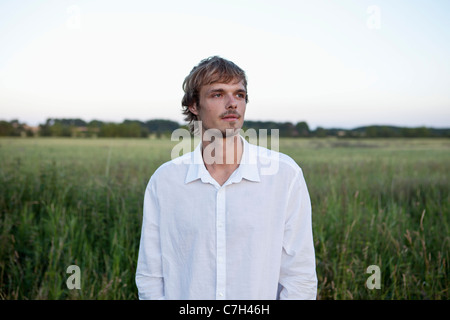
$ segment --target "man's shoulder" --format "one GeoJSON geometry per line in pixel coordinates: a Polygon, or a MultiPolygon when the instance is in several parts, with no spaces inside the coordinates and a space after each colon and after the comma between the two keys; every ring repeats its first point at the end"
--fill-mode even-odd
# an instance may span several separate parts
{"type": "Polygon", "coordinates": [[[171,177],[181,177],[186,171],[189,164],[192,163],[192,156],[193,152],[190,152],[183,155],[170,160],[162,164],[156,169],[152,175],[151,180],[165,179],[171,177]]]}

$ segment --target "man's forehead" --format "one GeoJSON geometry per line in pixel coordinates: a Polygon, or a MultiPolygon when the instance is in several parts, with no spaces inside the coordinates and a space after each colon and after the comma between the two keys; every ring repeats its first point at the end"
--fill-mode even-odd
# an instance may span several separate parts
{"type": "Polygon", "coordinates": [[[202,86],[201,92],[202,91],[208,91],[220,89],[227,90],[245,90],[245,88],[243,80],[233,80],[235,81],[227,82],[216,82],[202,86]]]}

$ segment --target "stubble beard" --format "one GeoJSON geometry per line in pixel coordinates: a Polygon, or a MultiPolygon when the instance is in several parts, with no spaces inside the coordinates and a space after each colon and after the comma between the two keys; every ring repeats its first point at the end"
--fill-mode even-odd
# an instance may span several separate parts
{"type": "Polygon", "coordinates": [[[221,134],[223,139],[232,138],[240,133],[241,129],[241,126],[235,127],[235,126],[223,129],[213,128],[209,128],[203,125],[203,133],[208,130],[211,129],[215,129],[219,131],[220,131],[221,134]]]}
{"type": "MultiPolygon", "coordinates": [[[[239,134],[241,130],[242,126],[239,126],[236,124],[231,125],[231,123],[229,128],[222,129],[216,128],[210,128],[200,119],[199,119],[195,121],[197,121],[201,123],[202,129],[202,138],[204,134],[204,133],[209,130],[211,129],[220,131],[221,134],[223,139],[230,138],[231,138],[239,134]]],[[[239,120],[241,116],[242,115],[239,115],[239,120]]]]}

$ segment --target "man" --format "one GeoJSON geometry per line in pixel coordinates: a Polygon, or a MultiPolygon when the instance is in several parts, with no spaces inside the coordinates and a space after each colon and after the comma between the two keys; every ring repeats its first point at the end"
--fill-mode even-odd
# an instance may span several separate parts
{"type": "Polygon", "coordinates": [[[185,93],[182,103],[186,117],[193,131],[196,123],[202,139],[194,151],[166,163],[157,169],[151,178],[145,191],[143,221],[136,279],[140,299],[316,299],[317,283],[311,221],[311,204],[306,184],[301,170],[295,162],[286,155],[248,143],[239,133],[243,124],[246,106],[248,101],[246,77],[244,71],[230,61],[217,57],[211,57],[200,62],[185,79],[183,86],[185,93]],[[265,170],[269,162],[275,170],[265,170]]]}

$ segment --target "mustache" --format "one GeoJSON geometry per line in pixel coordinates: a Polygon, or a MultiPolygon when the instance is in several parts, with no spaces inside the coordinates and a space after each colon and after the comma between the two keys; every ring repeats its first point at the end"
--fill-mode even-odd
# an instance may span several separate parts
{"type": "Polygon", "coordinates": [[[241,116],[238,112],[234,111],[228,111],[220,115],[221,118],[223,118],[230,115],[234,115],[238,117],[239,119],[241,116]]]}

